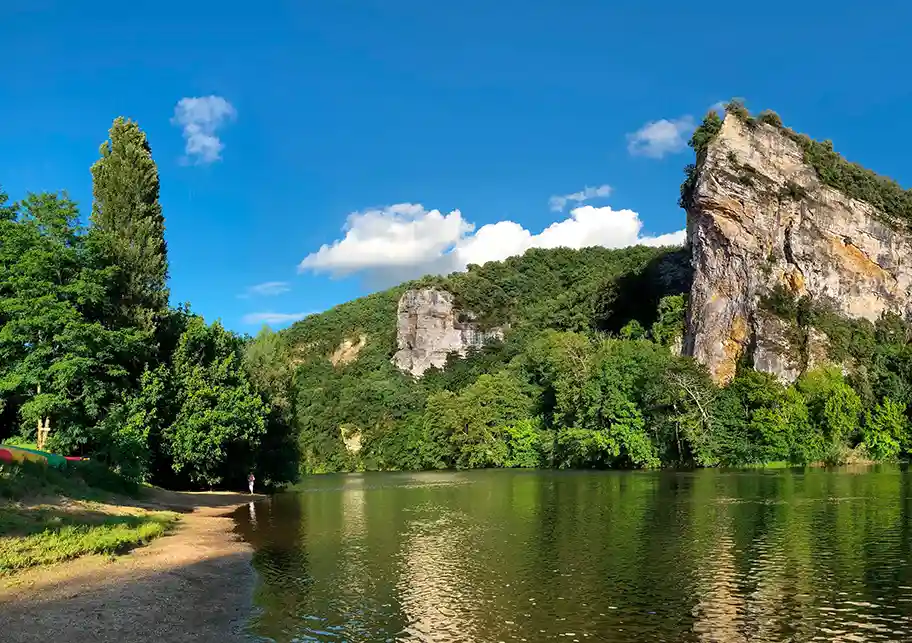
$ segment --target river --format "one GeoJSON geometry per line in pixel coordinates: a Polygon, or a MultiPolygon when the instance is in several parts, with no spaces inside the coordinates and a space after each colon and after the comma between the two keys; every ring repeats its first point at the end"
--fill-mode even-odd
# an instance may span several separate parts
{"type": "Polygon", "coordinates": [[[491,471],[422,473],[378,473],[310,477],[299,488],[237,511],[238,532],[253,545],[258,581],[251,632],[271,641],[395,641],[474,642],[523,641],[692,642],[912,641],[912,474],[895,466],[865,470],[624,472],[491,471]]]}

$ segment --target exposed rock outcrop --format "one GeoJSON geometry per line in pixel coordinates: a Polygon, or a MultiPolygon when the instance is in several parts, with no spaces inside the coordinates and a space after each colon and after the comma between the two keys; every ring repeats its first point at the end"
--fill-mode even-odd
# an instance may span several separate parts
{"type": "Polygon", "coordinates": [[[400,369],[420,378],[428,368],[444,366],[448,354],[452,352],[465,356],[470,348],[479,348],[491,339],[503,339],[503,331],[499,328],[484,330],[478,328],[469,312],[455,310],[453,295],[447,291],[434,288],[412,289],[403,294],[398,303],[397,336],[398,349],[393,359],[394,364],[400,369]]]}
{"type": "Polygon", "coordinates": [[[804,337],[800,360],[787,323],[768,310],[762,303],[778,286],[797,297],[806,296],[844,316],[875,321],[884,311],[906,314],[912,305],[912,239],[885,223],[884,215],[866,202],[858,201],[820,182],[814,168],[805,163],[801,148],[777,127],[760,123],[748,124],[729,113],[700,164],[688,210],[688,241],[692,251],[694,273],[683,350],[706,365],[717,382],[726,382],[734,376],[738,361],[744,356],[759,370],[773,373],[786,382],[796,379],[802,367],[825,361],[826,337],[812,328],[804,337]]]}
{"type": "Polygon", "coordinates": [[[335,366],[347,364],[355,360],[360,352],[367,343],[367,339],[366,335],[362,334],[355,340],[350,338],[344,339],[329,357],[330,362],[335,366]]]}
{"type": "Polygon", "coordinates": [[[362,448],[362,434],[360,430],[357,426],[350,424],[343,424],[340,428],[340,434],[344,445],[347,451],[354,455],[358,454],[362,448]]]}

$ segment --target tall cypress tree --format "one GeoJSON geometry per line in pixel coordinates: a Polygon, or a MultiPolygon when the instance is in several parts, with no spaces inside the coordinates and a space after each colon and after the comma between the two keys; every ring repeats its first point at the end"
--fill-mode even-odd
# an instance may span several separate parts
{"type": "Polygon", "coordinates": [[[159,177],[145,133],[133,121],[118,117],[109,131],[110,138],[100,148],[101,158],[92,166],[94,202],[91,218],[94,233],[101,241],[109,260],[120,268],[120,314],[124,320],[151,330],[158,316],[166,310],[168,301],[166,282],[168,274],[167,249],[164,237],[164,219],[159,201],[159,177]]]}

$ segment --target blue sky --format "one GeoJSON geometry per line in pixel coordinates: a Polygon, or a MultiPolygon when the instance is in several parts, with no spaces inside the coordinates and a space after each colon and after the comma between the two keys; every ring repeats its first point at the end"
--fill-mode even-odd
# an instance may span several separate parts
{"type": "Polygon", "coordinates": [[[114,116],[135,118],[148,134],[160,172],[170,256],[172,303],[190,301],[195,310],[240,332],[255,332],[265,318],[282,327],[292,317],[336,304],[427,270],[444,271],[540,245],[625,244],[681,230],[685,215],[676,205],[688,130],[715,102],[741,95],[751,109],[773,108],[792,127],[818,138],[830,138],[845,156],[912,186],[907,150],[912,142],[912,86],[907,83],[912,5],[898,1],[859,3],[845,0],[714,4],[553,0],[434,2],[405,0],[136,3],[4,0],[0,13],[0,184],[15,199],[30,191],[66,189],[87,215],[91,206],[90,168],[114,116]]]}

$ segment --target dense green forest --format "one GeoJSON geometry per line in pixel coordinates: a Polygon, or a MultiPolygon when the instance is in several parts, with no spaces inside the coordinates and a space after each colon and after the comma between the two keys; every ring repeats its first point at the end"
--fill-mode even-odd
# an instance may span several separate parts
{"type": "Polygon", "coordinates": [[[727,388],[716,387],[700,364],[671,350],[681,339],[689,280],[689,257],[681,249],[635,249],[533,250],[504,262],[485,264],[445,279],[425,279],[348,303],[306,319],[278,334],[265,331],[253,344],[270,356],[273,387],[288,403],[288,418],[298,431],[303,472],[369,470],[498,467],[606,468],[830,463],[903,457],[911,445],[906,404],[912,397],[912,328],[896,316],[876,323],[844,321],[827,329],[847,341],[833,343],[854,365],[847,376],[837,368],[808,371],[789,387],[745,364],[727,388]],[[504,341],[491,343],[462,360],[453,356],[444,369],[430,369],[420,380],[399,372],[389,361],[395,349],[396,303],[406,287],[431,284],[448,288],[473,309],[495,311],[492,323],[510,324],[504,341]],[[344,338],[362,335],[368,340],[355,361],[334,366],[327,357],[344,338]],[[346,448],[343,438],[360,434],[361,448],[355,454],[346,448]]]}
{"type": "Polygon", "coordinates": [[[0,192],[0,440],[35,442],[38,424],[50,427],[47,448],[58,453],[82,455],[106,464],[133,481],[148,481],[172,487],[240,486],[251,469],[264,483],[273,484],[295,479],[298,466],[290,425],[283,423],[279,405],[271,400],[246,352],[248,342],[216,323],[208,325],[187,306],[168,308],[168,264],[157,169],[144,133],[131,121],[116,119],[92,169],[94,199],[88,227],[81,225],[77,206],[63,194],[31,194],[15,204],[0,192]]]}
{"type": "MultiPolygon", "coordinates": [[[[807,371],[789,387],[743,363],[733,383],[717,388],[700,365],[672,350],[681,339],[690,280],[689,255],[685,249],[636,247],[616,251],[600,248],[539,250],[444,277],[429,277],[354,301],[308,318],[277,334],[265,330],[253,344],[264,380],[259,384],[281,403],[284,420],[295,427],[303,472],[488,467],[653,467],[833,463],[906,457],[912,444],[909,425],[912,396],[912,326],[892,315],[873,323],[841,319],[808,301],[791,298],[787,293],[771,293],[767,306],[792,324],[798,339],[812,327],[827,334],[834,367],[807,371]],[[474,312],[482,325],[507,327],[505,338],[415,379],[398,371],[389,361],[396,348],[396,306],[405,289],[433,285],[454,293],[459,308],[474,312]],[[342,341],[363,337],[367,342],[354,361],[334,365],[329,357],[342,341]],[[346,447],[346,438],[359,437],[360,449],[346,447]]],[[[841,159],[829,145],[783,130],[796,141],[823,181],[874,203],[905,203],[896,184],[841,159]]],[[[698,162],[721,127],[721,117],[711,111],[690,140],[698,162]]],[[[754,120],[738,101],[726,108],[749,124],[762,123],[782,127],[777,115],[765,111],[754,120]]],[[[689,165],[682,189],[682,205],[686,205],[698,166],[689,165]]]]}
{"type": "MultiPolygon", "coordinates": [[[[176,487],[239,486],[249,469],[262,481],[279,484],[303,474],[335,471],[497,467],[607,468],[831,463],[904,458],[912,447],[912,324],[892,315],[873,323],[841,319],[806,300],[772,292],[766,306],[793,326],[798,340],[813,328],[827,333],[834,368],[807,370],[789,387],[743,363],[730,385],[717,388],[700,365],[678,354],[691,279],[690,256],[685,248],[541,249],[444,277],[427,277],[340,305],[276,333],[265,328],[255,339],[241,337],[192,313],[188,305],[169,307],[167,254],[157,172],[145,135],[133,122],[117,119],[92,171],[95,194],[88,226],[80,226],[77,208],[64,194],[33,194],[13,204],[0,194],[0,438],[33,441],[39,422],[50,422],[50,449],[100,460],[131,479],[176,487]],[[396,349],[396,303],[408,288],[433,286],[453,292],[459,310],[474,312],[478,325],[505,328],[505,337],[416,379],[397,370],[390,360],[396,349]],[[354,360],[329,359],[346,339],[360,345],[354,360]]],[[[903,218],[908,197],[897,185],[842,160],[829,146],[788,131],[825,182],[884,205],[885,214],[903,218]]],[[[690,140],[698,162],[722,122],[712,111],[690,140]]],[[[736,102],[728,109],[748,121],[782,126],[772,112],[753,118],[736,102]]],[[[686,206],[697,169],[688,165],[681,198],[686,206]]]]}

